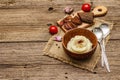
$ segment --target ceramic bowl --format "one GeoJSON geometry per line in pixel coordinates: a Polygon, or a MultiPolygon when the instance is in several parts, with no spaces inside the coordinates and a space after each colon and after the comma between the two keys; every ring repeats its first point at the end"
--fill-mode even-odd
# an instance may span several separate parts
{"type": "Polygon", "coordinates": [[[98,41],[97,43],[97,38],[94,33],[89,30],[82,28],[77,28],[70,30],[68,32],[67,31],[63,37],[62,43],[63,47],[64,51],[65,49],[66,54],[75,59],[86,59],[91,57],[94,53],[96,49],[97,45],[98,41]],[[71,51],[67,49],[67,45],[71,38],[72,38],[77,35],[81,35],[84,36],[90,40],[92,44],[92,49],[89,51],[85,53],[79,54],[72,52],[71,51]]]}

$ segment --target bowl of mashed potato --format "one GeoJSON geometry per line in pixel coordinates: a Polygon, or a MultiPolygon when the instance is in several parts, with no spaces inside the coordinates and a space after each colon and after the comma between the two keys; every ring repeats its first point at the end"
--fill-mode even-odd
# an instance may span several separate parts
{"type": "Polygon", "coordinates": [[[66,53],[66,54],[75,59],[86,59],[91,57],[94,53],[96,49],[97,45],[97,39],[94,33],[89,30],[82,28],[76,28],[71,30],[68,31],[68,33],[67,31],[63,37],[62,44],[64,49],[66,53]]]}

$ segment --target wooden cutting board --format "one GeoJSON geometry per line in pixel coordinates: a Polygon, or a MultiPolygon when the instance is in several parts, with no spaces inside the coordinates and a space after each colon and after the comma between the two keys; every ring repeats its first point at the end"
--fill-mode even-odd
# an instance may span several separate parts
{"type": "MultiPolygon", "coordinates": [[[[97,6],[90,12],[93,13],[94,18],[104,16],[107,12],[107,8],[104,6],[97,6]]],[[[57,21],[57,23],[64,32],[65,32],[69,31],[65,28],[64,23],[61,27],[61,22],[68,16],[73,16],[71,17],[78,16],[77,14],[79,13],[83,13],[84,14],[82,10],[80,11],[74,12],[73,14],[69,15],[67,15],[63,18],[57,21]]],[[[93,23],[89,24],[89,23],[82,22],[82,24],[80,26],[79,24],[77,28],[86,28],[92,25],[94,25],[94,20],[93,23]]]]}

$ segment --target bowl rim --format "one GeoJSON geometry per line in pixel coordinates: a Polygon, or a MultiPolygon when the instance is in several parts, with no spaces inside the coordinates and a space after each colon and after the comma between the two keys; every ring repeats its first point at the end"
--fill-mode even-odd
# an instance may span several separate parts
{"type": "Polygon", "coordinates": [[[66,50],[67,50],[73,54],[80,55],[88,54],[88,53],[93,51],[95,48],[96,50],[96,48],[98,44],[97,38],[95,34],[91,31],[85,28],[74,28],[76,29],[72,29],[66,32],[63,37],[62,40],[62,44],[66,50]],[[63,42],[64,40],[65,35],[74,30],[77,30],[78,29],[86,30],[93,34],[96,40],[96,45],[90,50],[81,54],[76,53],[69,50],[67,48],[63,42]]]}

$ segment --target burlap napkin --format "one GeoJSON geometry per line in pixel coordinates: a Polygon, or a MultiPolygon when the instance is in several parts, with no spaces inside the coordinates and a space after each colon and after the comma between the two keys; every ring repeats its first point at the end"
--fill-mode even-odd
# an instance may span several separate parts
{"type": "MultiPolygon", "coordinates": [[[[76,67],[88,70],[93,72],[93,71],[95,67],[98,62],[98,61],[100,58],[100,56],[101,54],[99,45],[98,45],[96,50],[92,57],[90,59],[82,60],[76,60],[71,58],[65,53],[63,49],[62,44],[61,42],[54,41],[53,39],[56,35],[51,38],[50,39],[45,47],[43,51],[44,51],[44,55],[48,55],[47,56],[55,58],[63,62],[67,63],[76,67]]],[[[108,24],[110,29],[112,30],[113,24],[105,21],[103,20],[96,19],[95,22],[96,23],[92,26],[88,28],[87,29],[91,30],[96,27],[100,27],[98,26],[102,24],[100,23],[107,23],[108,24]]],[[[60,35],[58,36],[63,36],[64,34],[65,33],[61,30],[59,34],[58,32],[57,36],[60,35]]],[[[109,39],[109,35],[106,39],[106,43],[109,39]]]]}

